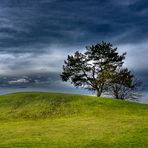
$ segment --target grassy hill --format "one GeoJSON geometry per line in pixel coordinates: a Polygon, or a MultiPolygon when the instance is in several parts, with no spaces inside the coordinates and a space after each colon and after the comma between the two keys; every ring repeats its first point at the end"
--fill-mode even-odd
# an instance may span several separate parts
{"type": "Polygon", "coordinates": [[[116,148],[128,147],[141,148],[148,148],[148,105],[123,101],[112,99],[91,97],[89,96],[75,95],[69,94],[34,92],[35,93],[27,92],[17,93],[5,95],[0,96],[0,147],[5,148],[14,148],[18,147],[31,148],[51,148],[53,147],[58,148],[89,147],[93,147],[102,148],[106,147],[111,148],[115,147],[116,148]]]}

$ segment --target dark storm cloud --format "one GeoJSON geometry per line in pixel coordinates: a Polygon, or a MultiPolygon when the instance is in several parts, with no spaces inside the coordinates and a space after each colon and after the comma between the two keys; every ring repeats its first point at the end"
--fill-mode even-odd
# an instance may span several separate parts
{"type": "Polygon", "coordinates": [[[10,76],[6,76],[2,75],[0,77],[0,87],[19,87],[17,88],[32,87],[48,87],[46,88],[53,86],[51,87],[55,87],[56,83],[60,81],[60,78],[59,73],[49,73],[45,72],[47,73],[37,73],[25,75],[10,76]],[[53,81],[54,80],[56,81],[53,81]]]}
{"type": "Polygon", "coordinates": [[[126,42],[146,39],[147,33],[147,29],[146,24],[148,24],[147,17],[147,6],[146,1],[129,1],[121,2],[121,5],[118,1],[112,0],[107,0],[103,1],[99,0],[88,0],[84,1],[76,0],[72,1],[66,0],[29,0],[25,1],[17,0],[2,0],[1,7],[0,25],[0,32],[2,37],[0,37],[0,44],[1,50],[9,50],[9,52],[15,50],[18,52],[24,52],[32,50],[40,51],[42,48],[37,49],[37,46],[45,46],[51,44],[64,44],[69,45],[74,44],[81,45],[85,43],[94,41],[103,40],[109,40],[116,39],[113,41],[117,42],[117,41],[121,42],[122,40],[126,42]],[[125,36],[118,38],[118,36],[125,34],[127,32],[125,36]],[[142,35],[142,31],[146,31],[144,35],[142,35]],[[28,47],[28,49],[24,49],[24,47],[28,47]],[[135,34],[137,37],[136,39],[135,34]]]}

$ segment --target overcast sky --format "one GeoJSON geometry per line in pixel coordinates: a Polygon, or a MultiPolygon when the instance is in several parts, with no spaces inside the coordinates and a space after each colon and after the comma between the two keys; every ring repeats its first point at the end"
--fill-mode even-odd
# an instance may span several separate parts
{"type": "Polygon", "coordinates": [[[61,74],[63,61],[68,56],[66,55],[74,53],[75,50],[85,51],[85,46],[94,44],[103,41],[111,42],[116,48],[117,46],[120,53],[127,52],[127,57],[125,61],[125,65],[135,72],[138,77],[143,81],[144,90],[145,94],[148,90],[148,34],[148,0],[125,0],[123,1],[115,0],[43,0],[0,0],[0,88],[6,90],[7,88],[10,92],[14,89],[21,90],[59,91],[63,92],[86,93],[79,89],[75,89],[67,83],[61,82],[59,74],[61,74]]]}

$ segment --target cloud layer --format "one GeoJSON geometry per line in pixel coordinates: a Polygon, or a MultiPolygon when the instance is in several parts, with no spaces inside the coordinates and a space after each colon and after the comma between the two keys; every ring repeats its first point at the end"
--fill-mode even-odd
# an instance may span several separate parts
{"type": "Polygon", "coordinates": [[[77,45],[82,45],[100,40],[112,40],[119,43],[136,43],[138,39],[138,41],[142,41],[147,39],[147,29],[146,24],[148,23],[147,16],[147,1],[125,0],[124,2],[120,2],[116,0],[107,0],[103,1],[99,0],[88,0],[84,1],[76,0],[71,1],[65,0],[64,1],[58,0],[29,0],[25,1],[17,0],[12,1],[10,0],[2,0],[0,7],[0,43],[1,51],[5,50],[10,52],[18,51],[16,52],[38,51],[42,52],[43,48],[47,46],[52,44],[77,45]]]}

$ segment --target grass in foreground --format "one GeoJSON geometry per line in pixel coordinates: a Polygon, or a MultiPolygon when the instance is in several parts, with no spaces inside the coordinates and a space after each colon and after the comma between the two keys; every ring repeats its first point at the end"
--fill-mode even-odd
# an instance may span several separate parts
{"type": "Polygon", "coordinates": [[[70,148],[77,147],[95,147],[99,148],[106,147],[110,148],[115,147],[123,148],[121,147],[148,148],[148,105],[110,99],[91,97],[79,95],[73,95],[53,93],[25,93],[19,93],[11,94],[0,96],[0,147],[14,148],[16,147],[39,148],[66,147],[70,148]]]}

